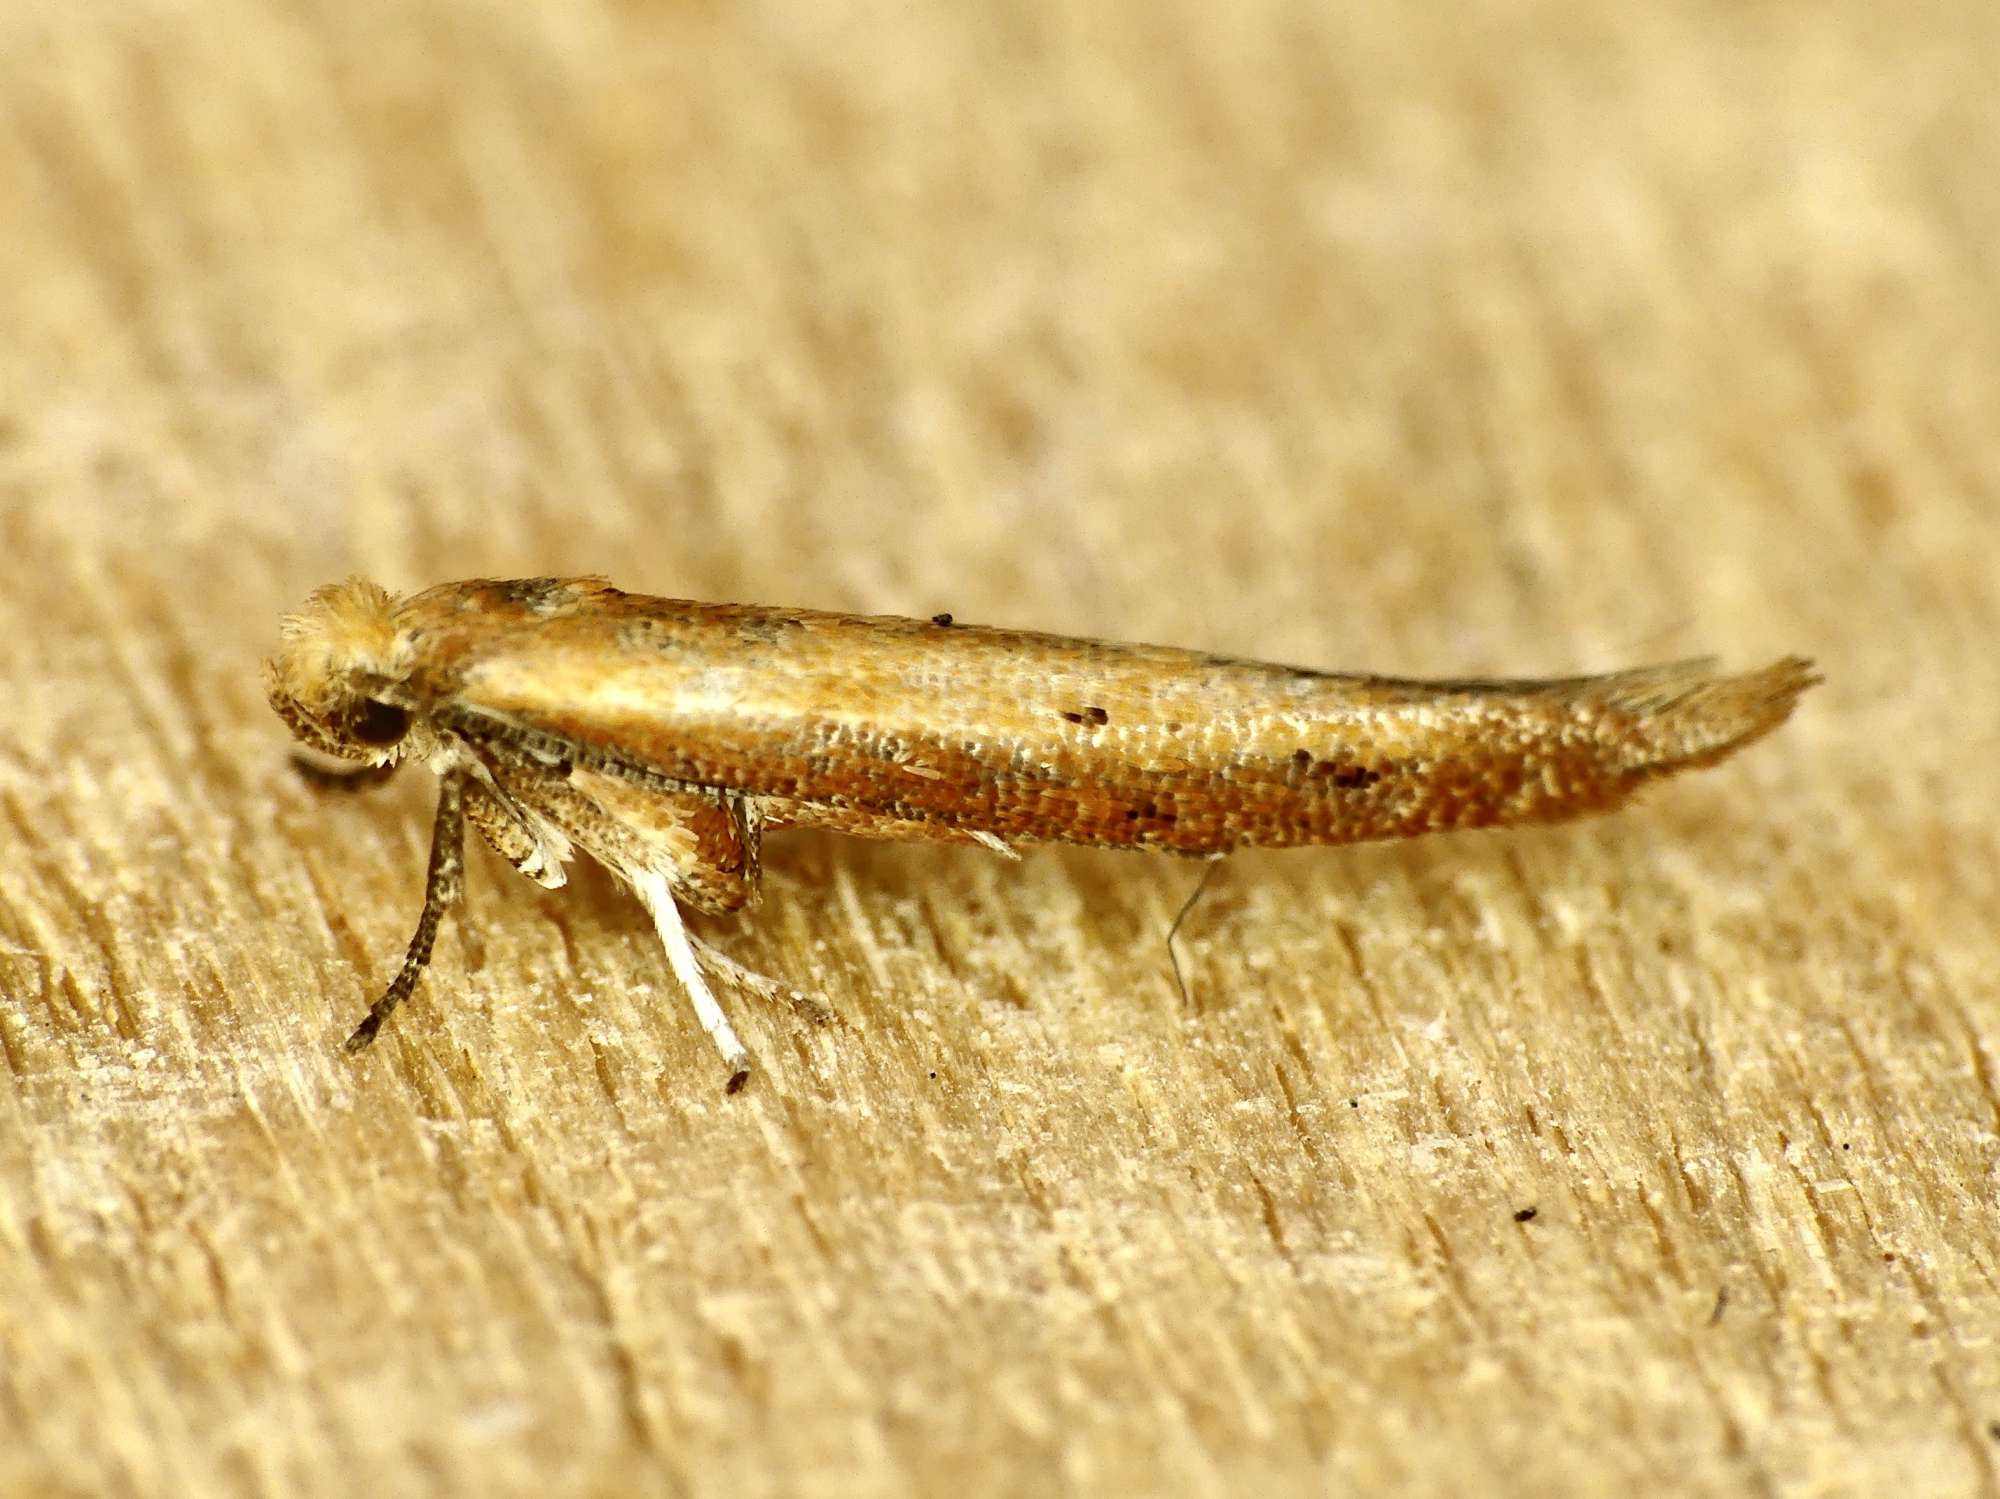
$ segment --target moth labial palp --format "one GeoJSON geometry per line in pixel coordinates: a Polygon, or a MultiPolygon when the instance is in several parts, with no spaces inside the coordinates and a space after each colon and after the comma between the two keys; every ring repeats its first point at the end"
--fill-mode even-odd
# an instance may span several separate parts
{"type": "Polygon", "coordinates": [[[749,1055],[701,973],[703,955],[725,975],[744,972],[687,933],[682,911],[737,912],[757,897],[762,832],[805,826],[876,838],[978,845],[1003,854],[1048,841],[1216,858],[1237,848],[1329,845],[1467,828],[1549,822],[1611,810],[1660,777],[1713,764],[1779,726],[1817,676],[1799,657],[1729,676],[1704,659],[1573,678],[1426,680],[1316,671],[1181,650],[929,621],[706,603],[626,594],[595,577],[450,582],[400,599],[359,578],[321,589],[284,622],[279,650],[265,663],[266,696],[298,739],[375,777],[415,759],[443,777],[424,908],[402,968],[349,1043],[363,1048],[418,983],[444,913],[460,895],[465,823],[522,873],[553,889],[578,852],[609,868],[648,907],[673,972],[739,1088],[749,1055]]]}

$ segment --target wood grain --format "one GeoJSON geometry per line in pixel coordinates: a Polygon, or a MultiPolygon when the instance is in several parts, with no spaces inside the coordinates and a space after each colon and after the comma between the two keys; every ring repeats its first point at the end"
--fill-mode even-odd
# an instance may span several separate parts
{"type": "Polygon", "coordinates": [[[2000,732],[2000,424],[2000,120],[1990,5],[1462,6],[643,6],[91,0],[0,15],[0,685],[0,1493],[981,1493],[1993,1493],[1996,1479],[2000,732]],[[329,799],[296,781],[256,676],[284,608],[350,570],[403,590],[452,577],[604,572],[649,593],[963,619],[1404,675],[1564,674],[1664,656],[1812,654],[1828,680],[1768,744],[1611,820],[1574,828],[1232,859],[1183,929],[1190,1003],[1176,995],[1161,940],[1194,875],[1134,854],[885,847],[804,832],[771,840],[763,908],[700,928],[738,960],[824,996],[842,1025],[731,999],[764,1072],[727,1099],[635,905],[599,876],[541,892],[482,854],[425,990],[363,1059],[338,1044],[400,953],[422,877],[429,788],[329,799]]]}

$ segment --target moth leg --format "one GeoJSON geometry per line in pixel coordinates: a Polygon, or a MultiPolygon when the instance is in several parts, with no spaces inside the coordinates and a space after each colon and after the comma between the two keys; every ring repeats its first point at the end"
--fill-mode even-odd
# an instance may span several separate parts
{"type": "Polygon", "coordinates": [[[1184,1007],[1191,1007],[1189,993],[1174,942],[1184,922],[1218,870],[1227,854],[1227,850],[1207,857],[1203,874],[1179,909],[1167,933],[1165,943],[1177,988],[1184,1007]]]}
{"type": "Polygon", "coordinates": [[[708,986],[666,876],[655,869],[633,870],[628,877],[633,889],[652,916],[674,974],[687,991],[700,1024],[719,1051],[729,1072],[726,1091],[734,1094],[750,1076],[749,1055],[708,986]]]}
{"type": "Polygon", "coordinates": [[[686,989],[701,1024],[730,1068],[729,1091],[740,1088],[748,1075],[748,1056],[702,974],[702,965],[761,994],[776,993],[778,986],[725,958],[687,933],[681,915],[683,907],[707,914],[733,913],[754,902],[758,892],[761,813],[754,801],[711,792],[663,792],[581,766],[558,783],[538,782],[531,790],[506,788],[521,801],[534,796],[539,811],[560,825],[575,844],[623,877],[651,913],[677,979],[686,989]]]}
{"type": "MultiPolygon", "coordinates": [[[[762,813],[755,801],[732,798],[698,803],[684,821],[696,840],[692,855],[675,860],[668,873],[676,900],[705,915],[731,914],[755,903],[760,894],[762,813]]],[[[769,1002],[782,999],[811,1024],[825,1024],[834,1017],[830,1006],[742,965],[706,941],[689,934],[696,956],[712,974],[769,1002]]]]}
{"type": "Polygon", "coordinates": [[[450,772],[442,777],[428,867],[424,905],[400,972],[345,1043],[348,1054],[360,1052],[372,1042],[388,1017],[411,993],[430,960],[437,930],[445,913],[461,898],[463,887],[464,772],[450,772]]]}
{"type": "Polygon", "coordinates": [[[465,819],[497,853],[523,875],[548,889],[561,888],[566,882],[564,863],[572,851],[568,839],[558,830],[550,827],[534,828],[493,791],[473,780],[466,786],[465,819]]]}
{"type": "Polygon", "coordinates": [[[822,1000],[787,986],[740,963],[706,941],[690,934],[690,941],[698,960],[717,976],[747,990],[766,1002],[784,1001],[800,1016],[813,1025],[823,1025],[837,1019],[836,1012],[822,1000]]]}
{"type": "Polygon", "coordinates": [[[688,906],[706,915],[732,914],[756,903],[760,894],[762,817],[753,804],[736,798],[687,797],[672,811],[681,831],[693,841],[676,851],[668,873],[677,897],[688,906]]]}

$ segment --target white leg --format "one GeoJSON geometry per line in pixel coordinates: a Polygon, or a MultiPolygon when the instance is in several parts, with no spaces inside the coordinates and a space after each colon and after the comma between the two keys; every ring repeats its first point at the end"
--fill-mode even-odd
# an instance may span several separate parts
{"type": "Polygon", "coordinates": [[[727,1091],[736,1092],[749,1077],[749,1056],[704,978],[674,898],[664,876],[649,871],[630,876],[633,888],[652,916],[675,975],[686,990],[701,1024],[730,1070],[727,1091]]]}

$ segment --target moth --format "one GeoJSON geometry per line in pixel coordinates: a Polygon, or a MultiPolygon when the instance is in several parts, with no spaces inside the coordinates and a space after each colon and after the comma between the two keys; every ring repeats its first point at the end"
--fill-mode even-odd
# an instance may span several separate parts
{"type": "Polygon", "coordinates": [[[449,582],[401,599],[359,577],[322,588],[286,620],[263,675],[271,706],[305,745],[383,776],[409,760],[427,763],[441,780],[422,911],[401,969],[345,1044],[351,1053],[368,1046],[426,969],[440,920],[462,895],[465,824],[526,877],[554,889],[579,853],[612,870],[649,910],[671,967],[727,1067],[730,1092],[748,1078],[749,1056],[704,978],[702,962],[751,978],[689,936],[681,912],[732,913],[757,899],[761,842],[768,831],[805,826],[876,838],[976,844],[1001,852],[1046,841],[1217,857],[1232,850],[1402,838],[1454,829],[1547,822],[1609,810],[1660,777],[1715,763],[1780,725],[1816,678],[1807,660],[1789,657],[1747,674],[1723,675],[1706,659],[1552,680],[1421,680],[1325,672],[1184,650],[922,620],[694,602],[624,593],[597,576],[449,582]]]}

